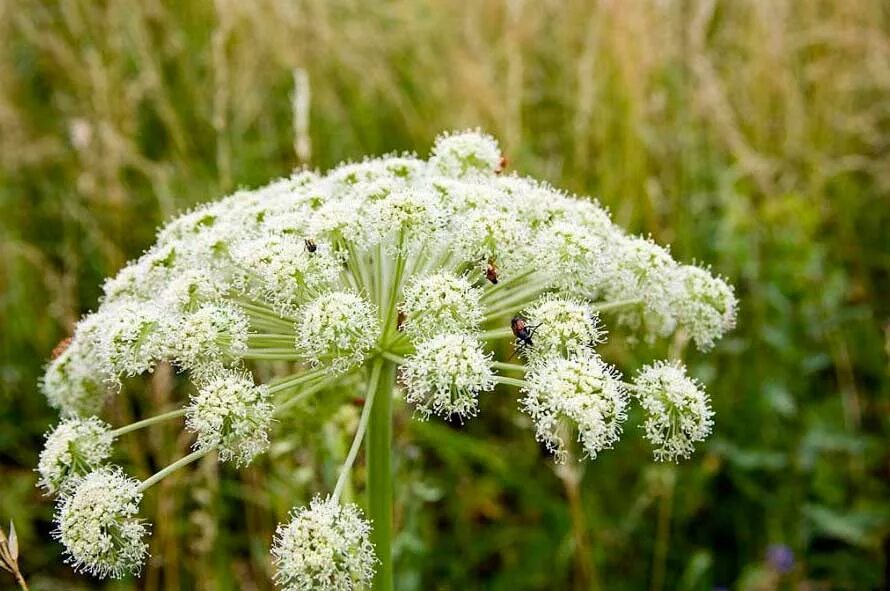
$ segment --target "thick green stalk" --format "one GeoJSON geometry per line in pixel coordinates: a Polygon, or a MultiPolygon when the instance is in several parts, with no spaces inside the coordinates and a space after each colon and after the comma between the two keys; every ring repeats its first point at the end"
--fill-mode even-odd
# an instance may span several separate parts
{"type": "Polygon", "coordinates": [[[374,397],[366,439],[367,469],[368,515],[372,522],[372,542],[374,543],[379,563],[373,587],[374,591],[393,591],[392,536],[393,500],[392,449],[392,403],[396,364],[381,357],[375,360],[374,373],[379,372],[379,379],[374,397]]]}

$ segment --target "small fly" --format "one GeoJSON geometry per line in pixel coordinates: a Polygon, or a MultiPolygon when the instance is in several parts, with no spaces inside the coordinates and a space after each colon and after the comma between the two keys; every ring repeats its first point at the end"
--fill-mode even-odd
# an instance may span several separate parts
{"type": "Polygon", "coordinates": [[[304,240],[305,247],[307,251],[311,254],[316,252],[317,250],[317,246],[315,242],[311,239],[308,238],[304,240]]]}

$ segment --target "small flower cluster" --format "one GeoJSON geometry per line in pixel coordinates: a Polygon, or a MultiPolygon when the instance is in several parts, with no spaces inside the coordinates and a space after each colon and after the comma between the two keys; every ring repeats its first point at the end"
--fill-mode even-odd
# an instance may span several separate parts
{"type": "Polygon", "coordinates": [[[660,361],[642,368],[635,380],[634,390],[646,414],[644,426],[646,438],[655,446],[654,453],[656,459],[673,461],[679,458],[688,458],[694,450],[694,443],[702,441],[710,434],[713,414],[708,396],[697,381],[687,376],[685,368],[677,362],[666,362],[660,361]]]}
{"type": "Polygon", "coordinates": [[[369,542],[370,525],[363,517],[361,510],[353,504],[344,505],[330,499],[316,498],[311,501],[309,508],[300,508],[293,511],[289,522],[278,526],[271,551],[275,568],[275,580],[285,591],[353,591],[369,584],[374,574],[377,561],[373,545],[369,542]]]}
{"type": "Polygon", "coordinates": [[[245,372],[223,369],[203,380],[186,411],[186,427],[197,434],[195,448],[201,450],[216,448],[220,461],[234,460],[237,465],[246,465],[257,455],[264,452],[269,446],[268,433],[274,409],[268,398],[268,388],[263,385],[255,385],[253,379],[245,372]]]}
{"type": "Polygon", "coordinates": [[[99,577],[119,577],[128,572],[138,573],[149,549],[143,538],[149,533],[146,524],[137,517],[142,496],[138,488],[139,482],[124,475],[120,468],[102,468],[86,475],[75,487],[63,494],[57,507],[56,518],[58,526],[54,533],[58,540],[65,546],[69,562],[79,571],[83,571],[99,577]]]}
{"type": "MultiPolygon", "coordinates": [[[[188,373],[196,391],[186,406],[156,419],[186,415],[185,427],[195,435],[194,452],[168,469],[215,449],[219,459],[243,466],[269,447],[276,412],[304,396],[341,380],[378,375],[382,363],[398,364],[405,398],[423,420],[434,414],[463,420],[475,415],[498,383],[520,388],[520,409],[532,419],[538,439],[561,461],[569,456],[574,439],[591,459],[618,442],[630,403],[638,402],[646,415],[644,430],[658,460],[686,458],[711,429],[712,415],[706,394],[677,362],[658,362],[644,368],[631,386],[599,355],[607,320],[613,332],[649,341],[681,331],[704,351],[734,326],[737,304],[731,286],[702,267],[682,264],[649,238],[625,234],[598,203],[506,171],[497,141],[478,130],[439,136],[428,161],[406,153],[344,164],[323,175],[303,170],[254,190],[243,190],[183,214],[159,230],[155,245],[105,283],[100,307],[80,320],[67,347],[48,364],[40,387],[64,420],[49,436],[39,466],[41,487],[59,494],[59,535],[76,567],[104,577],[137,570],[145,557],[145,525],[135,517],[142,489],[154,484],[155,476],[139,484],[107,465],[113,437],[154,418],[115,431],[96,417],[120,388],[121,378],[151,372],[161,362],[188,373]],[[272,384],[255,384],[249,365],[283,361],[298,371],[272,384]],[[512,343],[519,357],[495,360],[512,343]]],[[[338,493],[294,512],[290,523],[279,528],[273,548],[278,583],[286,589],[353,589],[368,583],[376,565],[367,522],[356,507],[341,504],[338,493]]]]}

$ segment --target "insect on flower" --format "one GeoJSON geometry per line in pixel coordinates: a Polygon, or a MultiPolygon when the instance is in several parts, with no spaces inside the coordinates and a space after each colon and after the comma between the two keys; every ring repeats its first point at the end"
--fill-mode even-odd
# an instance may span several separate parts
{"type": "Polygon", "coordinates": [[[307,251],[311,254],[311,253],[315,253],[317,250],[317,244],[311,239],[308,238],[304,240],[305,247],[307,251]]]}
{"type": "Polygon", "coordinates": [[[535,332],[541,325],[530,326],[525,319],[520,316],[514,316],[511,320],[511,328],[514,335],[518,342],[518,346],[515,350],[510,359],[518,352],[528,347],[533,347],[532,338],[535,332]]]}
{"type": "Polygon", "coordinates": [[[71,343],[73,337],[66,337],[57,344],[54,348],[51,353],[51,359],[54,360],[60,356],[67,350],[71,343]]]}
{"type": "Polygon", "coordinates": [[[499,271],[495,264],[493,259],[489,259],[487,263],[485,274],[486,278],[490,283],[494,284],[498,284],[499,279],[498,278],[499,271]]]}

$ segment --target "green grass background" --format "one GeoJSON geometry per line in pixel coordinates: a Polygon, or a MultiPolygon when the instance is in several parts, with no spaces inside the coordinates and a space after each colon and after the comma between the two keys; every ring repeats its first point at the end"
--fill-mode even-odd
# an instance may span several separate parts
{"type": "MultiPolygon", "coordinates": [[[[480,0],[469,2],[322,0],[86,0],[0,1],[0,343],[0,521],[16,520],[24,571],[35,589],[270,589],[267,550],[274,526],[290,508],[331,487],[356,411],[335,404],[353,392],[330,393],[322,411],[298,415],[269,454],[241,473],[207,462],[165,481],[145,498],[144,514],[154,522],[151,562],[141,578],[105,584],[72,575],[49,536],[52,505],[36,491],[33,470],[44,432],[56,419],[35,387],[44,359],[82,313],[96,306],[102,281],[152,242],[154,229],[175,212],[243,186],[256,186],[301,164],[324,169],[346,159],[398,150],[426,152],[440,130],[481,126],[500,138],[512,168],[602,200],[622,225],[671,244],[678,259],[706,261],[734,282],[742,303],[738,328],[707,356],[685,351],[692,372],[707,383],[717,412],[714,436],[690,461],[678,466],[652,464],[633,417],[621,445],[594,462],[556,467],[537,446],[511,395],[487,398],[481,415],[462,428],[436,421],[421,425],[403,407],[397,412],[397,588],[401,590],[776,589],[875,589],[890,586],[890,90],[890,7],[885,0],[480,0]],[[293,69],[305,71],[310,93],[307,127],[294,135],[293,69]],[[780,577],[764,563],[765,548],[780,542],[795,552],[794,572],[780,577]]],[[[139,477],[181,455],[191,442],[174,425],[127,438],[117,458],[139,477]]],[[[188,394],[181,379],[162,370],[145,382],[129,383],[106,417],[119,424],[188,394]]],[[[607,353],[627,370],[669,351],[671,342],[633,348],[615,334],[607,353]]]]}

